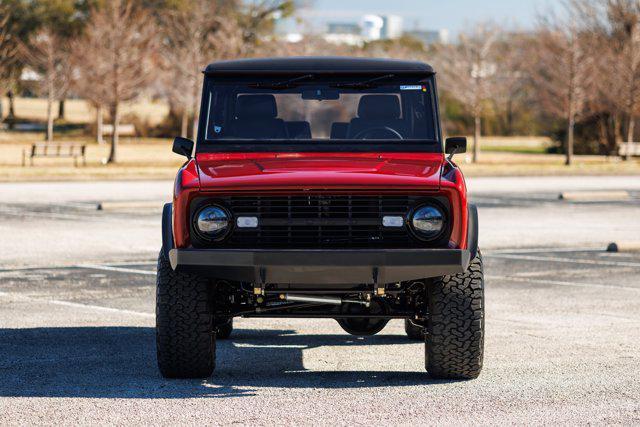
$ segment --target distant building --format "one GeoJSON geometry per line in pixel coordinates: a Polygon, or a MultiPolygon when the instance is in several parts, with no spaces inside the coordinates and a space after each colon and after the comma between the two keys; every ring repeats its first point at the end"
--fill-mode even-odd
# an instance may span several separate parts
{"type": "Polygon", "coordinates": [[[356,23],[332,22],[328,22],[328,34],[345,34],[360,35],[362,31],[360,26],[356,23]]]}
{"type": "Polygon", "coordinates": [[[381,16],[375,15],[364,15],[361,22],[362,31],[362,35],[365,39],[369,41],[374,40],[379,40],[382,35],[382,31],[384,24],[384,20],[381,16]]]}
{"type": "Polygon", "coordinates": [[[363,29],[356,23],[334,22],[330,22],[328,25],[328,30],[323,37],[327,42],[335,44],[344,44],[352,46],[360,46],[365,42],[361,34],[363,29]]]}
{"type": "Polygon", "coordinates": [[[382,15],[383,22],[383,26],[381,32],[381,39],[393,39],[401,37],[403,34],[403,21],[402,17],[395,15],[382,15]]]}
{"type": "Polygon", "coordinates": [[[323,37],[328,42],[338,44],[344,44],[361,46],[367,41],[373,41],[383,39],[392,39],[401,37],[403,34],[403,22],[402,17],[395,15],[378,15],[370,14],[362,17],[360,23],[346,22],[329,22],[327,26],[327,31],[323,37]]]}
{"type": "Polygon", "coordinates": [[[442,43],[445,44],[449,42],[449,31],[445,29],[440,30],[413,30],[404,32],[404,35],[414,38],[422,42],[426,45],[430,45],[438,43],[442,43]]]}

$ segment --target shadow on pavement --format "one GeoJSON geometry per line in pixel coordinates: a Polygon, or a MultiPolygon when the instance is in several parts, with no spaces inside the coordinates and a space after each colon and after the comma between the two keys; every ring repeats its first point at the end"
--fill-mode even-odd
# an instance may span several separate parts
{"type": "Polygon", "coordinates": [[[0,396],[19,397],[158,398],[219,397],[251,396],[257,394],[258,388],[271,387],[298,388],[361,388],[434,384],[443,382],[429,379],[425,372],[402,372],[384,371],[384,359],[381,352],[380,371],[308,371],[303,366],[303,349],[322,346],[394,345],[411,343],[406,336],[384,335],[366,338],[358,338],[347,335],[300,335],[291,330],[235,330],[230,341],[218,341],[217,356],[217,368],[212,378],[205,380],[165,380],[159,374],[156,366],[154,329],[142,327],[74,327],[64,328],[0,329],[0,396]]]}

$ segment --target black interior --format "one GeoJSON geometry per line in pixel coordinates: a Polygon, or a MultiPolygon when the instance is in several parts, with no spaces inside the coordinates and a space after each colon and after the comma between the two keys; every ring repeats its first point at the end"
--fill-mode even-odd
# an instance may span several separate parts
{"type": "MultiPolygon", "coordinates": [[[[278,118],[277,102],[275,96],[270,94],[257,94],[255,95],[239,95],[236,99],[235,118],[232,124],[230,134],[240,138],[252,138],[275,139],[285,138],[296,139],[312,139],[310,123],[306,121],[292,121],[286,122],[278,118]]],[[[332,124],[331,131],[331,139],[358,139],[366,135],[368,139],[375,139],[387,137],[402,139],[408,134],[408,128],[406,120],[402,117],[399,97],[395,95],[365,95],[360,98],[357,115],[350,123],[338,122],[332,124]]]]}
{"type": "Polygon", "coordinates": [[[278,114],[276,100],[274,96],[269,94],[260,94],[258,95],[239,95],[236,102],[236,116],[232,124],[230,133],[239,138],[247,138],[251,139],[262,138],[271,139],[288,138],[287,129],[284,120],[276,118],[278,114]]]}
{"type": "MultiPolygon", "coordinates": [[[[351,120],[348,131],[347,139],[353,139],[365,134],[369,130],[376,130],[384,128],[392,129],[404,137],[407,132],[404,120],[401,119],[401,111],[399,99],[396,95],[365,95],[360,98],[358,109],[358,117],[351,120]]],[[[384,134],[381,130],[380,135],[384,134]]]]}

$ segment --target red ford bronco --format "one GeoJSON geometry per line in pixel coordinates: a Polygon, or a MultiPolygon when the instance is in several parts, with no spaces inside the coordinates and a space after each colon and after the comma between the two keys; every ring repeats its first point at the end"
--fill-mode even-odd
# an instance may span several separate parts
{"type": "Polygon", "coordinates": [[[216,62],[206,67],[197,142],[177,137],[172,150],[188,158],[176,176],[173,203],[164,206],[162,226],[163,246],[158,258],[156,316],[158,365],[164,377],[183,378],[207,377],[214,371],[216,340],[230,337],[233,318],[334,318],[347,333],[361,336],[379,333],[391,319],[403,319],[408,338],[425,341],[426,370],[433,378],[475,379],[482,369],[484,332],[484,294],[482,258],[478,249],[478,210],[468,202],[463,174],[452,160],[454,154],[466,151],[466,138],[448,138],[443,145],[434,69],[425,63],[379,59],[341,58],[281,58],[216,62]]]}

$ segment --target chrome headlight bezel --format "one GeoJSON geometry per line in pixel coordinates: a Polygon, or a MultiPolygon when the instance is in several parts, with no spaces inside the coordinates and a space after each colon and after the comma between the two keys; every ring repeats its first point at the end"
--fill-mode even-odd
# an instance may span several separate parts
{"type": "Polygon", "coordinates": [[[232,230],[234,222],[231,214],[228,209],[218,204],[206,204],[206,205],[199,207],[195,212],[192,218],[192,229],[195,233],[198,239],[207,242],[215,242],[220,241],[226,238],[232,230]],[[200,216],[208,210],[213,211],[217,214],[217,218],[225,218],[225,220],[221,220],[218,222],[225,222],[224,226],[223,226],[217,230],[206,231],[201,224],[202,218],[200,216]]]}
{"type": "Polygon", "coordinates": [[[448,224],[447,211],[441,206],[438,203],[425,203],[418,206],[411,211],[407,218],[407,222],[414,236],[422,241],[431,242],[439,240],[447,230],[448,224]],[[420,227],[416,222],[418,218],[415,217],[428,210],[437,214],[432,216],[439,216],[439,220],[435,221],[440,223],[439,229],[430,231],[420,227]]]}

